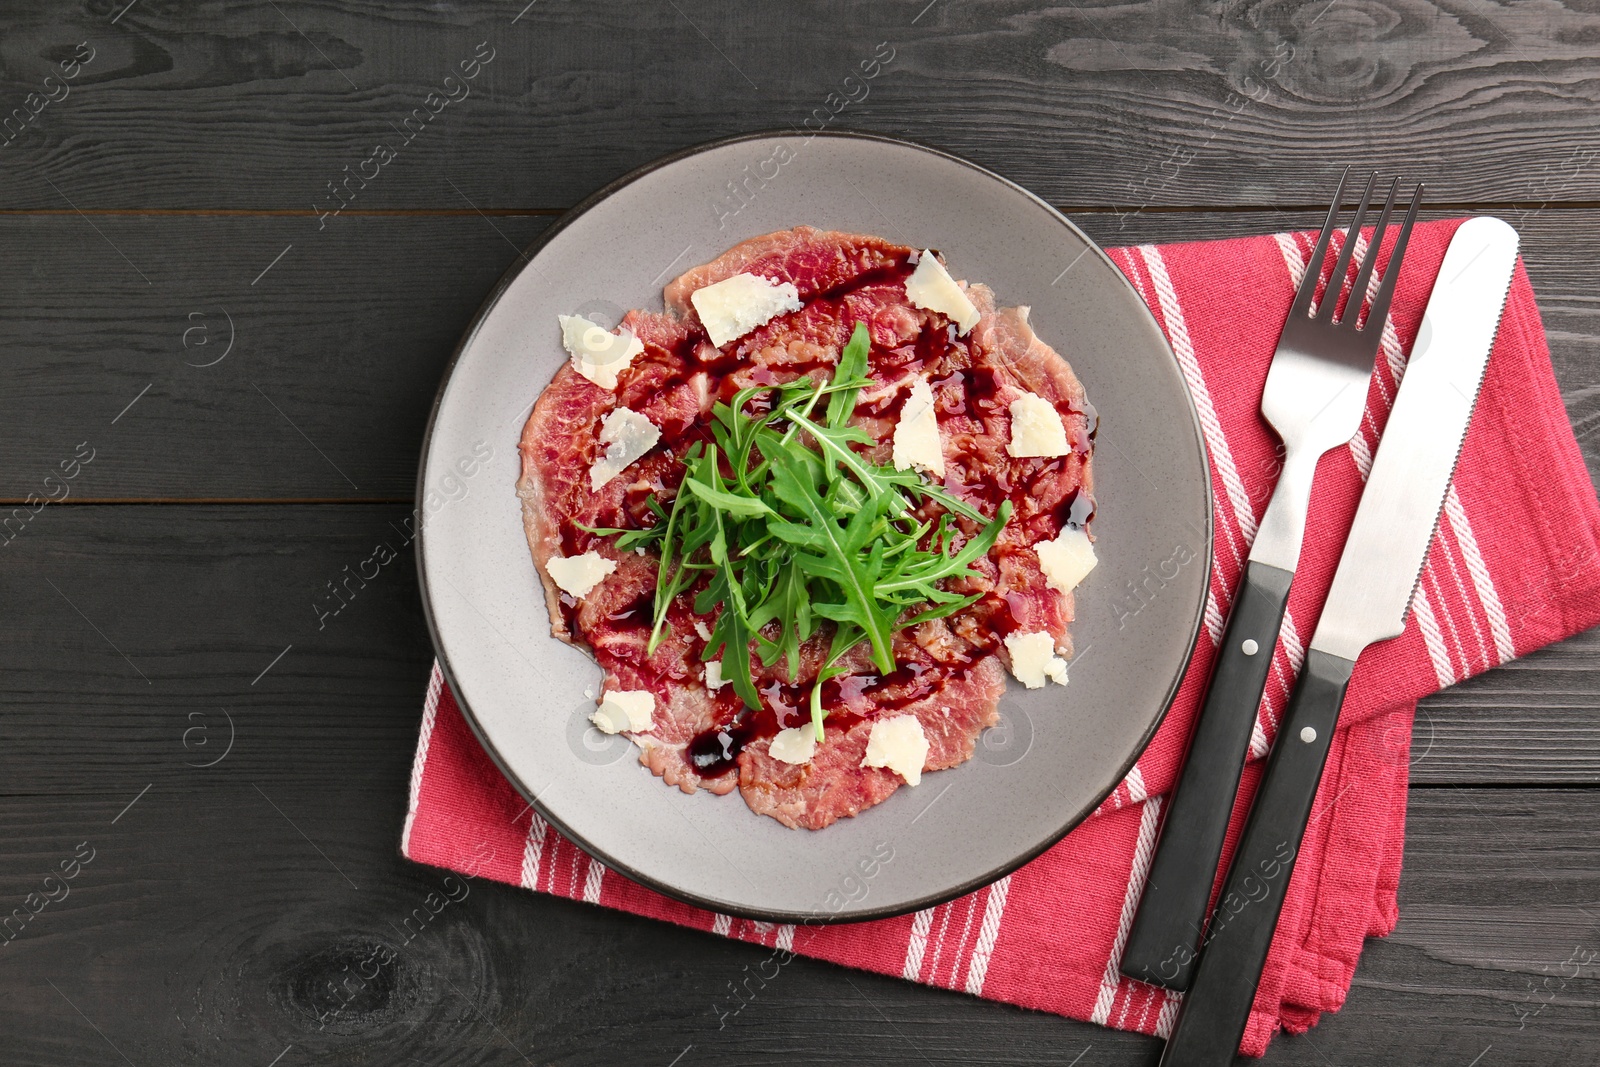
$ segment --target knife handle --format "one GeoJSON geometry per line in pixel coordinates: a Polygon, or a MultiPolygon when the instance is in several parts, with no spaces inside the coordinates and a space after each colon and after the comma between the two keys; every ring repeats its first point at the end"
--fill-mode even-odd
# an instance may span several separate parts
{"type": "Polygon", "coordinates": [[[1314,649],[1309,652],[1297,687],[1287,710],[1205,939],[1195,976],[1160,1062],[1160,1067],[1223,1067],[1232,1063],[1245,1029],[1312,809],[1339,712],[1355,662],[1314,649]]]}
{"type": "Polygon", "coordinates": [[[1292,583],[1293,572],[1258,562],[1251,562],[1222,639],[1220,651],[1184,766],[1169,805],[1141,901],[1119,968],[1130,978],[1180,991],[1189,987],[1204,922],[1251,737],[1292,583]]]}

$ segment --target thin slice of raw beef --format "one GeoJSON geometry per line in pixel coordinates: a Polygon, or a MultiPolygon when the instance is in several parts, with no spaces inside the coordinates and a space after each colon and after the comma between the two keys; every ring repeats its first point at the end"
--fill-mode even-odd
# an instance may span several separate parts
{"type": "MultiPolygon", "coordinates": [[[[524,525],[545,588],[554,635],[589,648],[606,673],[606,690],[649,690],[655,697],[654,728],[633,736],[650,771],[686,791],[741,792],[752,809],[793,827],[818,829],[880,802],[905,783],[893,771],[861,765],[874,720],[915,714],[930,745],[925,771],[948,769],[970,758],[980,732],[994,723],[1005,684],[1005,635],[1042,630],[1069,656],[1073,599],[1046,586],[1033,545],[1093,515],[1091,458],[1095,416],[1068,364],[1033,332],[1026,308],[996,308],[992,293],[980,284],[966,288],[982,319],[964,338],[943,315],[913,306],[904,291],[915,251],[871,236],[797,228],[750,239],[674,280],[664,289],[665,313],[632,311],[623,322],[646,346],[608,391],[564,365],[536,403],[521,442],[524,525]],[[695,616],[691,591],[668,606],[666,636],[648,653],[658,560],[654,554],[619,553],[612,537],[590,533],[591,528],[642,528],[656,522],[650,498],[668,506],[681,480],[683,452],[708,435],[709,408],[744,387],[829,376],[857,321],[869,327],[871,384],[860,392],[854,422],[880,443],[865,450],[877,462],[889,461],[889,438],[914,380],[930,381],[944,447],[946,489],[990,516],[1008,499],[1015,511],[992,551],[976,563],[978,574],[948,586],[981,599],[960,614],[895,634],[895,674],[879,678],[863,645],[845,658],[846,675],[822,684],[829,729],[808,765],[784,764],[768,752],[775,732],[809,722],[806,700],[827,654],[829,629],[803,644],[797,670],[753,663],[762,709],[747,710],[729,685],[708,688],[703,653],[716,616],[695,616]],[[688,297],[699,288],[743,272],[794,284],[805,304],[719,349],[707,340],[688,297]],[[588,481],[603,418],[620,406],[642,413],[663,431],[658,446],[597,491],[588,481]],[[1011,458],[1009,404],[1026,391],[1049,399],[1063,419],[1073,451],[1057,458],[1011,458]],[[564,593],[547,577],[547,561],[590,551],[616,562],[616,570],[580,600],[564,593]]],[[[980,524],[958,518],[958,543],[975,534],[980,524]]],[[[936,520],[942,509],[928,503],[918,512],[936,520]]]]}

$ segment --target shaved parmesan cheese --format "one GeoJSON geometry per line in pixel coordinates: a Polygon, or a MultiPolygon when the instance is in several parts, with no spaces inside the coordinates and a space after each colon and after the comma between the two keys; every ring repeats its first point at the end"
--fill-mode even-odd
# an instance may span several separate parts
{"type": "Polygon", "coordinates": [[[584,597],[605,578],[617,569],[617,563],[591,550],[580,555],[569,557],[552,557],[546,564],[547,572],[558,587],[575,597],[584,597]]]}
{"type": "Polygon", "coordinates": [[[1037,542],[1034,547],[1049,586],[1063,593],[1070,593],[1096,566],[1097,558],[1087,532],[1080,527],[1068,526],[1063,528],[1054,540],[1037,542]]]}
{"type": "Polygon", "coordinates": [[[926,380],[919,377],[913,381],[908,399],[904,403],[893,436],[893,462],[896,469],[904,470],[914,466],[942,479],[945,473],[944,457],[931,388],[926,380]]]}
{"type": "Polygon", "coordinates": [[[1012,457],[1053,457],[1065,455],[1069,450],[1064,425],[1058,411],[1049,401],[1033,393],[1025,393],[1010,403],[1011,429],[1007,450],[1012,457]]]}
{"type": "Polygon", "coordinates": [[[879,719],[873,723],[862,767],[877,767],[886,768],[898,774],[911,786],[919,785],[921,773],[930,747],[920,722],[915,715],[906,714],[886,719],[879,719]]]}
{"type": "Polygon", "coordinates": [[[768,750],[772,758],[794,765],[810,763],[814,755],[816,743],[815,731],[809,724],[798,728],[789,728],[781,730],[772,740],[768,750]]]}
{"type": "Polygon", "coordinates": [[[921,253],[915,269],[905,284],[907,297],[914,306],[942,314],[956,323],[958,334],[964,336],[979,322],[980,314],[969,298],[931,251],[926,250],[921,253]]]}
{"type": "Polygon", "coordinates": [[[690,299],[713,344],[720,347],[746,334],[782,313],[801,310],[802,305],[796,287],[790,282],[779,283],[753,274],[743,273],[694,291],[690,299]]]}
{"type": "Polygon", "coordinates": [[[702,619],[696,617],[693,621],[693,626],[698,636],[703,640],[709,640],[711,636],[711,632],[702,619]]]}
{"type": "Polygon", "coordinates": [[[707,689],[714,691],[729,683],[722,676],[720,659],[706,663],[704,667],[704,679],[707,689]]]}
{"type": "Polygon", "coordinates": [[[597,491],[623,471],[626,467],[646,454],[660,440],[660,430],[644,416],[626,407],[619,407],[605,416],[599,436],[600,443],[606,447],[606,454],[595,461],[590,470],[591,490],[597,491]]]}
{"type": "Polygon", "coordinates": [[[602,388],[615,390],[619,373],[627,368],[633,359],[644,351],[643,343],[629,330],[623,328],[616,334],[581,316],[558,315],[564,346],[570,355],[572,365],[578,373],[602,388]]]}
{"type": "Polygon", "coordinates": [[[1011,634],[1004,639],[1010,657],[1012,674],[1029,689],[1043,688],[1048,680],[1064,685],[1068,682],[1066,661],[1055,654],[1055,641],[1050,633],[1043,631],[1011,634]]]}
{"type": "Polygon", "coordinates": [[[591,716],[591,720],[600,731],[610,735],[625,731],[640,732],[652,730],[655,699],[649,690],[633,691],[606,691],[600,705],[591,716]]]}

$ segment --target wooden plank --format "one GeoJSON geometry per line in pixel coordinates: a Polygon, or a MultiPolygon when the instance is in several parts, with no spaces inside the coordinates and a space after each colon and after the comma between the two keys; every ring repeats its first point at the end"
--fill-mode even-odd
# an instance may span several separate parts
{"type": "Polygon", "coordinates": [[[1595,729],[1600,702],[1600,630],[1590,630],[1446,690],[1421,702],[1413,728],[1410,772],[1413,783],[1440,784],[1468,781],[1535,784],[1549,782],[1600,784],[1600,732],[1595,729]]]}
{"type": "MultiPolygon", "coordinates": [[[[422,430],[445,363],[474,312],[518,250],[549,223],[544,217],[473,217],[444,218],[353,217],[320,236],[310,220],[287,218],[98,217],[0,217],[0,238],[21,268],[0,292],[0,314],[12,325],[0,338],[9,384],[0,396],[0,500],[54,492],[43,481],[86,440],[96,457],[68,489],[73,499],[407,499],[412,495],[422,430]],[[228,357],[209,367],[225,350],[230,316],[236,343],[228,357]],[[147,287],[117,248],[155,283],[147,287]]],[[[1538,288],[1557,370],[1592,471],[1600,467],[1600,378],[1592,355],[1600,333],[1600,282],[1585,265],[1600,256],[1600,210],[1543,210],[1508,216],[1524,229],[1526,257],[1538,288]]],[[[1242,235],[1321,223],[1314,212],[1082,213],[1075,219],[1107,245],[1242,235]]]]}
{"type": "Polygon", "coordinates": [[[17,208],[327,208],[327,184],[361,171],[380,143],[398,152],[388,164],[367,163],[355,207],[546,208],[568,206],[619,175],[665,153],[724,135],[773,127],[863,128],[919,139],[971,157],[1061,203],[1098,206],[1306,204],[1321,199],[1333,164],[1347,160],[1409,170],[1417,166],[1447,201],[1600,200],[1600,133],[1593,121],[1600,80],[1591,44],[1598,17],[1575,5],[1474,3],[1205,7],[1172,0],[1138,6],[1034,8],[1011,1],[853,5],[838,1],[760,8],[698,0],[666,5],[637,0],[602,5],[469,3],[385,10],[334,0],[240,7],[213,1],[181,9],[116,3],[18,12],[9,27],[3,110],[23,132],[5,150],[5,203],[17,208]],[[72,82],[45,84],[81,41],[95,53],[72,82]]]}
{"type": "Polygon", "coordinates": [[[432,655],[417,588],[409,508],[389,506],[227,507],[91,506],[47,509],[10,546],[0,577],[0,596],[18,609],[0,653],[9,741],[0,757],[5,792],[36,793],[59,788],[132,794],[152,782],[163,788],[210,775],[274,776],[283,785],[314,792],[327,779],[353,776],[372,785],[406,781],[432,655]],[[371,562],[380,543],[398,556],[380,568],[371,562]]]}
{"type": "MultiPolygon", "coordinates": [[[[328,781],[313,798],[271,775],[247,776],[231,775],[156,787],[119,815],[133,793],[0,798],[9,833],[0,878],[17,907],[86,842],[94,857],[8,944],[8,1056],[42,1067],[130,1062],[296,1064],[639,1063],[742,1064],[776,1055],[801,1064],[874,1061],[888,1065],[1071,1063],[1153,1063],[1157,1041],[796,957],[734,1015],[729,987],[763,964],[771,950],[480,881],[467,883],[400,860],[395,852],[405,786],[328,781]]],[[[1368,942],[1346,1007],[1303,1037],[1279,1037],[1266,1062],[1286,1065],[1468,1063],[1492,1044],[1495,1064],[1585,1063],[1600,1019],[1600,967],[1567,962],[1600,937],[1592,906],[1600,891],[1600,791],[1413,790],[1400,926],[1388,940],[1368,942]]]]}
{"type": "MultiPolygon", "coordinates": [[[[6,550],[0,592],[10,611],[6,641],[0,644],[0,715],[8,725],[0,757],[0,790],[10,793],[95,792],[122,797],[152,783],[165,790],[201,779],[271,776],[285,786],[313,793],[329,780],[352,779],[375,788],[407,780],[432,651],[420,607],[404,505],[228,506],[89,505],[46,509],[6,550]],[[398,554],[369,581],[345,584],[382,542],[398,554]],[[329,582],[343,589],[349,604],[333,614],[329,582]]],[[[1412,759],[1415,781],[1431,784],[1499,783],[1592,784],[1600,775],[1600,637],[1597,631],[1429,700],[1415,727],[1412,759]]]]}
{"type": "Polygon", "coordinates": [[[1342,1063],[1469,1062],[1492,1044],[1494,1063],[1582,1062],[1593,1055],[1595,1027],[1600,1023],[1600,952],[1599,886],[1594,882],[1600,794],[1593,790],[1411,789],[1405,861],[1400,890],[1400,923],[1384,942],[1369,941],[1344,1010],[1308,1035],[1302,1061],[1319,1063],[1318,1050],[1342,1063]],[[1375,1050],[1360,1056],[1344,1053],[1340,1045],[1373,1040],[1376,1030],[1403,1044],[1421,1037],[1438,1051],[1385,1058],[1375,1050]],[[1376,1023],[1376,1017],[1393,1013],[1393,1024],[1376,1023]]]}
{"type": "MultiPolygon", "coordinates": [[[[134,1063],[269,1062],[289,1048],[281,1064],[475,1063],[665,1063],[694,1043],[693,1063],[736,1063],[776,1044],[796,1050],[798,1063],[836,1061],[854,1046],[881,1050],[887,1063],[921,1062],[916,1052],[887,1029],[874,1004],[921,1030],[928,1003],[956,1005],[977,1030],[940,1025],[941,1062],[1012,1032],[1037,1049],[1053,1034],[1089,1033],[1089,1027],[945,994],[929,994],[897,982],[795,960],[765,998],[720,1030],[714,1001],[771,951],[482,881],[468,884],[401,860],[396,852],[404,787],[358,788],[328,782],[314,801],[270,777],[248,782],[237,776],[192,789],[153,790],[111,826],[126,797],[0,798],[7,824],[21,828],[0,859],[3,881],[17,904],[82,841],[97,851],[63,900],[39,913],[6,948],[11,973],[7,1044],[13,1058],[42,1066],[117,1063],[112,1045],[134,1063]],[[430,891],[452,901],[424,923],[430,891]]],[[[1138,1052],[1149,1039],[1094,1033],[1100,1047],[1138,1052]]]]}
{"type": "Polygon", "coordinates": [[[0,438],[8,460],[0,477],[0,496],[14,500],[64,491],[44,481],[86,441],[94,458],[66,488],[70,498],[410,498],[422,434],[444,367],[471,316],[500,276],[550,220],[540,217],[473,217],[421,219],[363,218],[321,235],[310,220],[290,218],[141,218],[13,217],[0,221],[0,236],[27,267],[0,291],[0,312],[9,324],[0,339],[9,385],[0,401],[0,438]]]}

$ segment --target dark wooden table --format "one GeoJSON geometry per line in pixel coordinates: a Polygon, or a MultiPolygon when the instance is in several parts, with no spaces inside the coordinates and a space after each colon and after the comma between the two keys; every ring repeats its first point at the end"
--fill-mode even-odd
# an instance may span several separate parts
{"type": "MultiPolygon", "coordinates": [[[[1110,5],[924,0],[869,4],[515,0],[386,5],[339,0],[10,2],[1,23],[0,493],[8,516],[0,563],[5,639],[0,645],[0,914],[25,909],[0,940],[0,1061],[9,1064],[496,1064],[1155,1063],[1157,1041],[800,959],[723,1029],[712,1006],[766,950],[479,881],[322,1028],[333,985],[363,966],[442,876],[396,854],[430,651],[409,550],[335,617],[318,618],[316,598],[408,515],[422,426],[448,353],[493,281],[562,209],[656,155],[735,132],[806,124],[901,134],[965,155],[1044,195],[1104,244],[1252,233],[1313,224],[1340,162],[1426,179],[1435,215],[1494,211],[1520,227],[1571,417],[1594,470],[1600,422],[1600,15],[1558,3],[1400,0],[1110,5]],[[369,159],[421,107],[403,150],[377,168],[369,159]],[[882,42],[892,57],[872,81],[850,78],[882,42]]],[[[1590,1064],[1600,1059],[1600,965],[1600,924],[1600,635],[1590,632],[1427,700],[1418,718],[1399,929],[1367,947],[1345,1008],[1305,1036],[1277,1040],[1267,1059],[1276,1064],[1590,1064]]]]}

